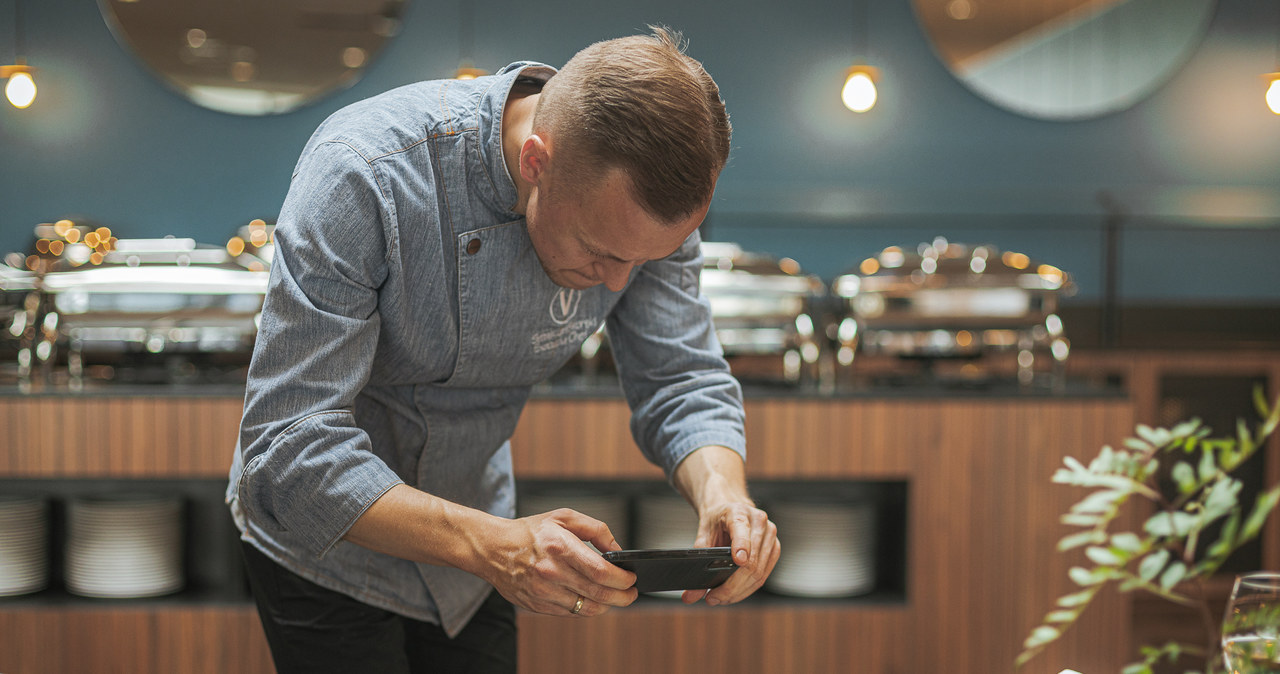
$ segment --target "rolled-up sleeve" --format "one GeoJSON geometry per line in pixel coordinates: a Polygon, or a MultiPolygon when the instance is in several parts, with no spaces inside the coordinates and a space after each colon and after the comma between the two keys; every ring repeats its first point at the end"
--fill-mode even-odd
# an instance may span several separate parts
{"type": "Polygon", "coordinates": [[[275,231],[275,254],[259,332],[249,373],[238,446],[244,466],[236,490],[241,509],[255,525],[270,533],[286,533],[320,556],[338,542],[357,518],[383,493],[401,481],[391,468],[371,451],[369,435],[355,425],[352,402],[368,380],[379,335],[378,290],[386,277],[388,252],[395,240],[384,225],[391,220],[370,165],[347,145],[331,141],[310,148],[299,163],[275,231]]]}
{"type": "Polygon", "coordinates": [[[700,236],[695,232],[671,257],[642,264],[605,324],[625,395],[632,412],[631,427],[633,438],[649,460],[662,468],[669,478],[682,460],[695,449],[710,445],[723,445],[746,457],[741,387],[730,372],[714,332],[709,303],[700,293],[700,236]]]}

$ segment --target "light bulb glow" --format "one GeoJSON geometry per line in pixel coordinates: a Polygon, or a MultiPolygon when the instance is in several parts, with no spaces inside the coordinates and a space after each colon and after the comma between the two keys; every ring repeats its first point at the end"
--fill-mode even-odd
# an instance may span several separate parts
{"type": "Polygon", "coordinates": [[[877,100],[877,93],[875,82],[877,71],[873,68],[862,66],[856,66],[848,70],[847,78],[841,93],[841,97],[845,106],[852,111],[860,113],[870,110],[875,104],[877,100]]]}
{"type": "Polygon", "coordinates": [[[1280,73],[1274,73],[1269,87],[1266,94],[1265,99],[1271,111],[1276,114],[1280,115],[1280,73]]]}
{"type": "Polygon", "coordinates": [[[29,72],[17,72],[10,77],[5,89],[6,97],[16,108],[25,108],[31,105],[36,95],[36,86],[29,72]]]}

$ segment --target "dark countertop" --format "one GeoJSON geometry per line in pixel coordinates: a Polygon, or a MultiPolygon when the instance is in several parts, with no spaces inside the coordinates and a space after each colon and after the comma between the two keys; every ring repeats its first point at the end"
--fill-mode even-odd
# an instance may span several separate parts
{"type": "MultiPolygon", "coordinates": [[[[976,384],[966,384],[939,382],[821,389],[815,386],[745,383],[743,388],[746,400],[768,400],[909,399],[1038,400],[1055,399],[1126,398],[1128,392],[1118,386],[1100,386],[1084,381],[1069,381],[1059,388],[1039,386],[1023,388],[1011,380],[976,384]]],[[[119,385],[92,383],[77,391],[65,386],[42,386],[26,392],[14,384],[0,385],[0,397],[129,397],[244,398],[244,388],[241,384],[119,385]]],[[[611,375],[588,378],[574,377],[555,380],[535,387],[530,399],[623,399],[617,381],[611,375]]]]}

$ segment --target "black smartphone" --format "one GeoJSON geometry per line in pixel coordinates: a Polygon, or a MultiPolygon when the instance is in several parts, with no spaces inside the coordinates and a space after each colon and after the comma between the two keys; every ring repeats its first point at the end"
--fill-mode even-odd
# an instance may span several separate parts
{"type": "Polygon", "coordinates": [[[602,553],[606,560],[624,569],[634,572],[637,577],[635,586],[639,592],[649,592],[713,588],[724,582],[737,568],[731,557],[731,548],[727,547],[702,548],[625,550],[602,553]]]}

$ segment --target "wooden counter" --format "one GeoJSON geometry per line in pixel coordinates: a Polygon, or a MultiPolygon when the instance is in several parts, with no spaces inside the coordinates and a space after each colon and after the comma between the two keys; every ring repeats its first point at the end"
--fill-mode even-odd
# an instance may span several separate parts
{"type": "MultiPolygon", "coordinates": [[[[901,526],[906,528],[905,596],[892,601],[812,601],[778,598],[718,610],[649,601],[595,620],[566,620],[521,614],[521,671],[699,672],[1010,672],[1021,641],[1070,584],[1065,573],[1074,560],[1054,552],[1054,542],[1067,531],[1056,519],[1081,493],[1048,482],[1064,455],[1092,456],[1102,444],[1118,442],[1133,426],[1134,408],[1126,398],[1036,398],[1025,399],[751,399],[747,407],[751,477],[765,481],[905,481],[908,496],[901,526]]],[[[13,396],[0,398],[0,478],[222,479],[226,474],[241,403],[239,397],[103,396],[13,396]]],[[[77,600],[42,605],[28,601],[0,601],[0,673],[84,671],[74,663],[100,663],[96,669],[141,672],[270,671],[269,661],[251,604],[209,606],[194,602],[104,602],[77,600]]],[[[512,440],[518,475],[523,479],[662,479],[658,471],[643,461],[628,435],[626,405],[619,399],[534,399],[512,440]]],[[[1128,598],[1109,597],[1093,608],[1082,626],[1023,671],[1056,673],[1068,665],[1083,671],[1114,671],[1128,659],[1128,598]]]]}

